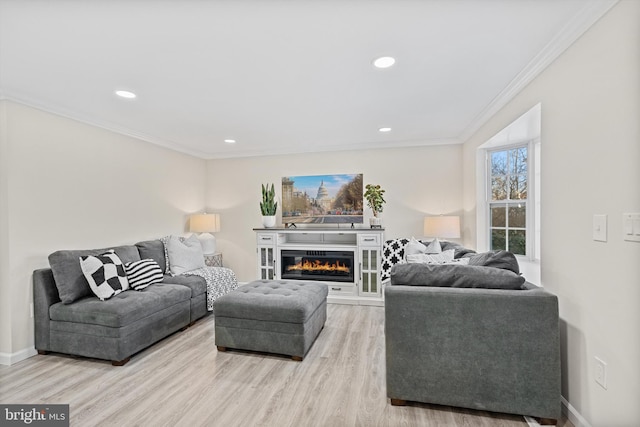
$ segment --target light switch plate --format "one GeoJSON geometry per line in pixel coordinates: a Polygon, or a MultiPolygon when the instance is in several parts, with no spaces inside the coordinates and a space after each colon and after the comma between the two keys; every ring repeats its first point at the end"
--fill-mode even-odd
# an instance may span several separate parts
{"type": "Polygon", "coordinates": [[[593,240],[596,241],[607,242],[607,215],[599,215],[597,214],[593,216],[593,240]]]}
{"type": "Polygon", "coordinates": [[[622,220],[623,239],[626,241],[631,241],[640,242],[640,213],[623,213],[622,220]]]}

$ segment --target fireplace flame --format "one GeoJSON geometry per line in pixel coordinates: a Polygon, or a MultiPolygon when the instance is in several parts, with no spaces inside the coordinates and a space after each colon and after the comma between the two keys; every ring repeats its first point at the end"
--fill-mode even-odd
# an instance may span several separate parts
{"type": "Polygon", "coordinates": [[[350,273],[350,268],[345,264],[340,263],[340,261],[336,261],[335,263],[331,263],[327,262],[323,263],[319,260],[315,260],[311,261],[307,260],[303,260],[302,262],[299,262],[294,265],[287,266],[287,271],[320,271],[339,272],[350,273]]]}

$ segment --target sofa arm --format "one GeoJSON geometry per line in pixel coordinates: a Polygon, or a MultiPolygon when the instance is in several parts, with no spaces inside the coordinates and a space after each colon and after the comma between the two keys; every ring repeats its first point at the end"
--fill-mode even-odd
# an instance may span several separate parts
{"type": "Polygon", "coordinates": [[[48,351],[50,348],[50,324],[49,307],[54,304],[60,301],[59,295],[52,272],[50,268],[35,270],[33,274],[34,321],[35,333],[35,349],[42,351],[48,351]]]}
{"type": "Polygon", "coordinates": [[[387,396],[394,399],[423,402],[555,419],[560,418],[560,353],[557,297],[539,288],[523,290],[510,290],[443,288],[415,286],[386,286],[385,291],[385,317],[387,396]]]}

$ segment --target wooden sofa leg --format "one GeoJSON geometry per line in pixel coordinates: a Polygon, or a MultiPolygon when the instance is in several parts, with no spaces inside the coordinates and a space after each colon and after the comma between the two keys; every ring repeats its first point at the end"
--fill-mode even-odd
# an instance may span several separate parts
{"type": "Polygon", "coordinates": [[[41,355],[45,355],[49,354],[49,351],[43,350],[37,350],[38,354],[41,355]]]}
{"type": "Polygon", "coordinates": [[[557,425],[557,421],[556,419],[544,418],[537,418],[538,423],[541,425],[557,425]]]}
{"type": "Polygon", "coordinates": [[[227,347],[221,346],[217,346],[217,350],[221,352],[225,352],[227,351],[227,347]]]}
{"type": "Polygon", "coordinates": [[[126,363],[130,361],[130,357],[128,357],[120,361],[112,361],[112,366],[122,366],[126,364],[126,363]]]}
{"type": "Polygon", "coordinates": [[[406,400],[398,399],[391,398],[390,401],[391,405],[394,406],[406,406],[407,402],[406,400]]]}
{"type": "Polygon", "coordinates": [[[292,360],[297,361],[302,361],[303,359],[303,357],[299,356],[291,356],[292,360]]]}

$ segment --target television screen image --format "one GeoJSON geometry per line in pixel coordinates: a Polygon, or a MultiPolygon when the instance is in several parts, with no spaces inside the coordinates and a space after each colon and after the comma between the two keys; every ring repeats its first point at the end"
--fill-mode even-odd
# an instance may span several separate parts
{"type": "Polygon", "coordinates": [[[363,222],[363,174],[335,174],[333,175],[291,176],[282,178],[282,222],[300,224],[350,224],[363,222]]]}

